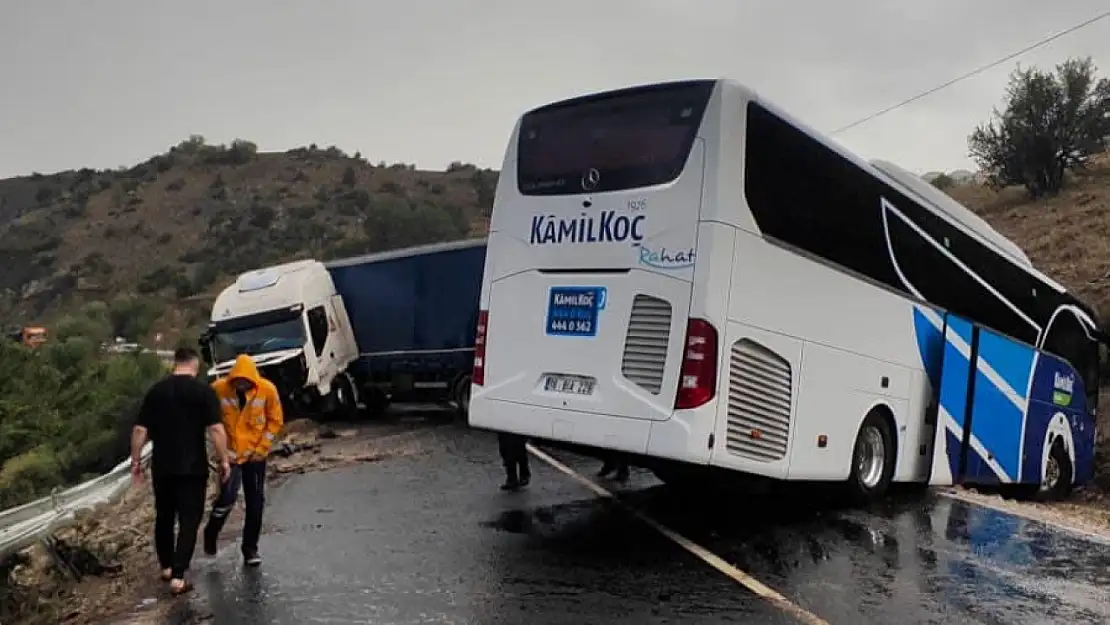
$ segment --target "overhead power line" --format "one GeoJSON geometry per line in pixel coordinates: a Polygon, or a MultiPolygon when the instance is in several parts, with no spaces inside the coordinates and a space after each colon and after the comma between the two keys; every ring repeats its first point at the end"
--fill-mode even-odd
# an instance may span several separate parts
{"type": "Polygon", "coordinates": [[[1040,47],[1110,16],[1110,10],[1092,18],[1049,36],[1012,53],[941,84],[842,127],[832,131],[829,135],[835,135],[851,129],[958,83],[1040,47]]]}

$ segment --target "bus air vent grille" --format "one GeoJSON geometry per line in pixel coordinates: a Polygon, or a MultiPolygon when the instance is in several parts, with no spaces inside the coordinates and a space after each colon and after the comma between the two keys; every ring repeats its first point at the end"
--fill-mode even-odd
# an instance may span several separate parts
{"type": "Polygon", "coordinates": [[[732,454],[765,462],[777,461],[785,457],[789,435],[792,392],[791,364],[767,348],[748,339],[742,339],[734,344],[731,350],[726,449],[732,454]]]}
{"type": "Polygon", "coordinates": [[[656,395],[661,392],[670,337],[672,310],[670,303],[658,298],[638,293],[634,299],[623,351],[621,370],[623,375],[632,382],[656,395]]]}

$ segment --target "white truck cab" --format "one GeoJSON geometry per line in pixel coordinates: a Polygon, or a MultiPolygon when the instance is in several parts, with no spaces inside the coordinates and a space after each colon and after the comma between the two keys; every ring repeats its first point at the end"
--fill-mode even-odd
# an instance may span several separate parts
{"type": "Polygon", "coordinates": [[[346,310],[324,263],[312,260],[302,260],[244,273],[220,293],[213,305],[209,327],[201,341],[206,359],[215,365],[208,372],[211,379],[225,376],[239,354],[250,354],[263,375],[277,386],[287,410],[297,408],[309,411],[354,412],[358,407],[357,389],[346,370],[360,355],[346,310]]]}

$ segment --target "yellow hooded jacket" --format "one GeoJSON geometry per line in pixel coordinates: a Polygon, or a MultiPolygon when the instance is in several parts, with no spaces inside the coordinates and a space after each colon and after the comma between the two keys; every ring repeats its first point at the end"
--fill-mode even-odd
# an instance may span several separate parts
{"type": "Polygon", "coordinates": [[[251,458],[258,460],[265,459],[276,437],[282,428],[284,419],[279,395],[274,384],[261,376],[252,358],[245,354],[240,354],[227,376],[213,382],[212,387],[220,400],[223,425],[227,431],[229,453],[232,463],[239,464],[251,458]],[[253,383],[253,389],[247,392],[243,410],[239,409],[239,400],[231,381],[237,378],[245,378],[253,383]]]}

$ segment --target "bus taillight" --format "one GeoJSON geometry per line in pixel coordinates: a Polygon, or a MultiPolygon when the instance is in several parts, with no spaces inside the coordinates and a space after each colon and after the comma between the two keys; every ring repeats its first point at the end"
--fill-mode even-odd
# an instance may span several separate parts
{"type": "Polygon", "coordinates": [[[478,314],[478,319],[474,347],[474,357],[472,375],[472,383],[480,386],[484,385],[484,369],[486,354],[486,340],[489,314],[488,316],[488,310],[480,310],[478,314]]]}
{"type": "Polygon", "coordinates": [[[717,371],[717,331],[707,320],[691,318],[688,322],[678,389],[674,409],[689,409],[701,406],[713,399],[715,395],[717,371]]]}

